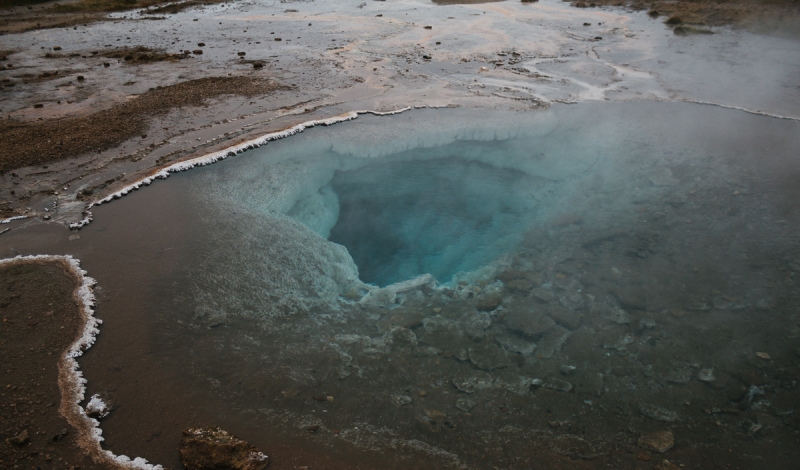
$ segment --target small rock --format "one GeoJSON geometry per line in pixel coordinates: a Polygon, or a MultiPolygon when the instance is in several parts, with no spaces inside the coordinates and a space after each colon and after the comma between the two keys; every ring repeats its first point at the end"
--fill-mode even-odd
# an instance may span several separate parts
{"type": "Polygon", "coordinates": [[[452,380],[453,384],[459,391],[470,394],[476,391],[491,388],[493,383],[493,379],[491,375],[485,372],[479,372],[474,375],[466,377],[459,377],[452,380]]]}
{"type": "Polygon", "coordinates": [[[85,79],[85,77],[81,75],[78,75],[77,78],[78,81],[84,81],[85,79]]]}
{"type": "Polygon", "coordinates": [[[86,415],[92,418],[100,419],[108,415],[111,410],[111,406],[97,394],[92,396],[85,409],[86,415]]]}
{"type": "Polygon", "coordinates": [[[34,104],[34,108],[43,108],[43,104],[39,103],[38,104],[34,104]]]}
{"type": "Polygon", "coordinates": [[[15,436],[10,439],[11,443],[18,446],[22,446],[28,443],[29,441],[29,434],[27,430],[23,430],[23,431],[19,433],[15,436]]]}
{"type": "Polygon", "coordinates": [[[561,365],[559,369],[561,373],[565,375],[569,375],[573,373],[576,369],[576,367],[575,366],[567,365],[561,365]]]}
{"type": "Polygon", "coordinates": [[[259,69],[264,67],[264,64],[260,62],[254,62],[253,65],[254,69],[259,69]]]}
{"type": "Polygon", "coordinates": [[[494,370],[508,366],[508,360],[507,355],[504,349],[498,347],[490,343],[477,345],[476,347],[468,349],[469,358],[471,363],[480,369],[487,370],[494,370]]]}
{"type": "Polygon", "coordinates": [[[463,398],[465,399],[460,399],[456,401],[455,406],[459,410],[464,412],[468,412],[474,408],[478,404],[471,400],[463,398]]]}
{"type": "Polygon", "coordinates": [[[424,29],[428,29],[428,30],[432,29],[432,26],[424,26],[424,29]]]}
{"type": "Polygon", "coordinates": [[[238,52],[237,55],[241,57],[245,56],[246,54],[246,52],[238,52]]]}
{"type": "Polygon", "coordinates": [[[327,402],[331,403],[335,401],[335,398],[332,396],[327,396],[326,399],[327,402]]]}
{"type": "Polygon", "coordinates": [[[198,427],[184,429],[179,449],[181,460],[187,470],[213,470],[222,468],[234,470],[261,470],[267,467],[269,458],[252,445],[240,439],[217,427],[198,427]]]}
{"type": "Polygon", "coordinates": [[[677,419],[677,413],[668,410],[662,407],[656,405],[648,404],[641,404],[639,407],[641,414],[645,416],[658,421],[667,422],[675,422],[677,419]]]}
{"type": "Polygon", "coordinates": [[[418,396],[421,397],[426,397],[428,395],[427,391],[423,390],[421,390],[418,392],[418,396]]]}
{"type": "Polygon", "coordinates": [[[663,460],[659,465],[655,467],[655,470],[683,470],[679,466],[668,461],[669,460],[663,460]]]}
{"type": "Polygon", "coordinates": [[[196,55],[201,55],[203,54],[203,50],[201,49],[197,49],[192,51],[192,53],[196,55]]]}
{"type": "Polygon", "coordinates": [[[282,41],[282,38],[278,37],[274,38],[274,41],[282,41]]]}
{"type": "Polygon", "coordinates": [[[437,410],[425,410],[425,413],[429,419],[435,420],[438,419],[443,419],[447,417],[447,414],[441,411],[437,410]]]}
{"type": "Polygon", "coordinates": [[[310,433],[315,433],[320,429],[320,425],[311,425],[307,427],[306,426],[306,431],[310,433]]]}
{"type": "Polygon", "coordinates": [[[205,47],[206,44],[202,42],[196,44],[198,45],[196,46],[201,47],[205,47]]]}
{"type": "Polygon", "coordinates": [[[498,295],[490,295],[479,300],[476,306],[476,310],[487,312],[493,311],[499,307],[502,303],[502,298],[498,295]]]}
{"type": "Polygon", "coordinates": [[[755,353],[758,358],[765,360],[771,360],[771,356],[768,353],[764,352],[757,352],[755,353]]]}
{"type": "Polygon", "coordinates": [[[716,380],[715,376],[714,375],[714,370],[715,369],[712,368],[708,369],[702,369],[698,374],[698,379],[705,382],[712,382],[716,380]]]}
{"type": "Polygon", "coordinates": [[[661,431],[652,433],[644,434],[637,441],[638,445],[643,448],[658,453],[663,453],[674,447],[674,438],[672,432],[666,431],[661,431]]]}
{"type": "Polygon", "coordinates": [[[567,393],[571,391],[573,387],[571,383],[561,379],[553,377],[548,379],[544,382],[543,387],[562,392],[567,393]]]}
{"type": "Polygon", "coordinates": [[[638,454],[637,459],[643,461],[648,461],[651,459],[651,455],[647,452],[645,451],[643,451],[638,454]]]}
{"type": "Polygon", "coordinates": [[[391,401],[397,406],[399,407],[408,405],[412,403],[412,399],[410,396],[399,394],[394,394],[390,396],[391,401]]]}
{"type": "Polygon", "coordinates": [[[536,348],[536,344],[532,342],[518,337],[514,335],[499,335],[494,339],[509,352],[518,353],[527,356],[532,355],[536,348]]]}

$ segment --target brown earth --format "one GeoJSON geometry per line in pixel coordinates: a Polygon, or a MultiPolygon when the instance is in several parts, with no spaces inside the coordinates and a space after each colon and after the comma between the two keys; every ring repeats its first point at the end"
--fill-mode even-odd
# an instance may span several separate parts
{"type": "Polygon", "coordinates": [[[58,412],[61,396],[58,384],[58,360],[84,326],[73,295],[75,281],[60,265],[31,263],[0,268],[0,373],[2,377],[0,384],[0,468],[80,469],[85,470],[100,468],[79,450],[75,442],[77,433],[58,412]]]}
{"type": "Polygon", "coordinates": [[[268,94],[283,87],[271,80],[245,77],[211,77],[179,83],[171,86],[156,88],[125,102],[115,105],[109,109],[82,116],[40,121],[25,121],[3,120],[0,124],[0,133],[3,137],[4,144],[0,150],[0,172],[25,166],[40,165],[80,155],[90,151],[100,151],[112,148],[137,135],[146,134],[151,117],[165,114],[175,108],[191,106],[202,106],[210,99],[226,95],[256,96],[268,94]]]}

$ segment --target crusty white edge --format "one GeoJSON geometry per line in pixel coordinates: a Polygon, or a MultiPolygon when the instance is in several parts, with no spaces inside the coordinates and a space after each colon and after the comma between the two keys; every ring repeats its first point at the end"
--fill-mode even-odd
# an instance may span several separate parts
{"type": "Polygon", "coordinates": [[[81,268],[78,260],[68,255],[31,255],[12,258],[0,259],[0,268],[16,265],[31,264],[54,264],[62,266],[77,282],[73,297],[78,306],[83,326],[72,343],[62,355],[58,364],[58,380],[61,396],[59,412],[77,431],[79,447],[88,454],[98,463],[113,469],[164,470],[162,466],[151,464],[145,459],[137,457],[132,459],[124,455],[117,455],[101,448],[102,433],[97,420],[88,416],[80,403],[84,400],[87,382],[80,370],[76,359],[94,344],[102,321],[94,317],[95,296],[92,289],[97,282],[81,268]]]}

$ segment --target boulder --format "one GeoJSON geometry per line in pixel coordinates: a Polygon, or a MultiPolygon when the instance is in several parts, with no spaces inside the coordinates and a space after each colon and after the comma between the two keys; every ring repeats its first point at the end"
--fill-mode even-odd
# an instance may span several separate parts
{"type": "Polygon", "coordinates": [[[263,470],[269,463],[269,458],[252,445],[240,439],[217,427],[192,427],[184,430],[179,449],[181,461],[187,470],[263,470]]]}

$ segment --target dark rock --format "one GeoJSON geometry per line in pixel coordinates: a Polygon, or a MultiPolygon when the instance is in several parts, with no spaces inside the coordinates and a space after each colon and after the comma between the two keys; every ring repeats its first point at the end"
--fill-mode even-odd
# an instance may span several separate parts
{"type": "Polygon", "coordinates": [[[238,52],[237,55],[241,57],[245,56],[246,54],[246,52],[238,52]]]}
{"type": "Polygon", "coordinates": [[[85,79],[85,77],[81,75],[78,75],[77,78],[78,81],[84,81],[85,79]]]}
{"type": "Polygon", "coordinates": [[[200,42],[200,43],[197,44],[198,47],[205,47],[205,43],[200,42]]]}
{"type": "Polygon", "coordinates": [[[203,53],[202,49],[195,49],[197,50],[192,51],[193,54],[198,55],[202,55],[203,53]]]}
{"type": "Polygon", "coordinates": [[[259,69],[264,67],[264,64],[260,62],[254,62],[253,65],[254,69],[259,69]]]}
{"type": "Polygon", "coordinates": [[[27,430],[24,430],[18,434],[10,439],[11,443],[18,446],[22,446],[28,443],[29,441],[29,434],[27,430]]]}
{"type": "Polygon", "coordinates": [[[273,39],[275,40],[273,41],[282,41],[282,38],[277,37],[273,39]]]}
{"type": "Polygon", "coordinates": [[[34,108],[43,108],[43,104],[39,103],[40,104],[36,104],[35,103],[34,108]]]}
{"type": "Polygon", "coordinates": [[[530,336],[539,336],[554,328],[555,322],[549,317],[540,312],[530,310],[526,311],[522,310],[518,310],[509,313],[506,317],[506,323],[510,329],[530,336]]]}
{"type": "Polygon", "coordinates": [[[493,311],[502,304],[502,298],[498,295],[489,295],[479,300],[476,306],[477,310],[482,311],[493,311]]]}
{"type": "Polygon", "coordinates": [[[659,453],[663,453],[670,449],[674,446],[674,440],[672,432],[666,431],[660,431],[658,432],[643,434],[638,440],[638,445],[643,448],[649,450],[659,453]]]}
{"type": "Polygon", "coordinates": [[[509,366],[507,355],[504,349],[490,343],[486,344],[481,344],[468,350],[470,362],[480,369],[487,370],[493,370],[509,366]]]}
{"type": "Polygon", "coordinates": [[[668,410],[662,407],[656,405],[648,404],[641,404],[639,407],[640,412],[645,416],[657,421],[668,422],[675,422],[677,419],[677,413],[668,410]]]}
{"type": "Polygon", "coordinates": [[[428,29],[428,30],[432,29],[432,26],[424,26],[424,29],[428,29]]]}
{"type": "Polygon", "coordinates": [[[197,427],[184,430],[179,450],[181,461],[187,470],[216,470],[220,469],[241,470],[261,470],[267,467],[269,458],[252,445],[235,437],[218,427],[197,427]]]}
{"type": "Polygon", "coordinates": [[[69,434],[69,431],[65,428],[64,428],[52,438],[53,442],[56,442],[61,440],[69,434]]]}

